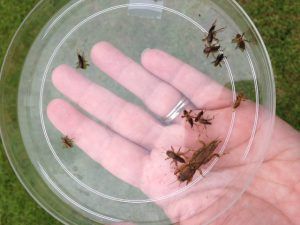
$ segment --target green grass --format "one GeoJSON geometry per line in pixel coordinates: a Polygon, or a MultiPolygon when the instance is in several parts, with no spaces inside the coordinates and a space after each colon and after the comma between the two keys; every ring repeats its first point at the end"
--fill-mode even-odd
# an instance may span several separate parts
{"type": "MultiPolygon", "coordinates": [[[[13,172],[4,153],[1,141],[0,146],[0,221],[0,225],[24,225],[33,224],[50,225],[61,224],[53,218],[34,202],[24,189],[13,172]]],[[[10,1],[4,0],[0,0],[0,64],[2,64],[3,58],[8,47],[10,40],[18,27],[30,10],[38,1],[36,0],[28,1],[30,0],[22,1],[14,0],[10,1]]],[[[17,120],[17,115],[13,113],[15,106],[15,97],[11,96],[10,98],[5,100],[9,103],[5,106],[13,112],[9,115],[0,115],[8,119],[6,121],[17,120]]],[[[17,87],[18,80],[7,78],[9,84],[7,91],[5,86],[1,88],[8,93],[17,87]]],[[[21,54],[26,54],[27,50],[25,45],[18,46],[21,54]]],[[[28,36],[28,41],[31,41],[31,35],[35,34],[33,28],[28,36]]],[[[14,136],[17,144],[20,139],[14,134],[10,134],[14,136]]],[[[17,68],[14,68],[15,73],[20,73],[17,68]]],[[[18,58],[15,59],[15,63],[19,63],[18,58]]],[[[22,166],[26,166],[27,162],[24,162],[22,166]]],[[[13,123],[9,123],[11,126],[13,123]]]]}
{"type": "Polygon", "coordinates": [[[299,2],[292,0],[260,0],[244,1],[240,0],[240,2],[244,2],[242,5],[257,26],[265,42],[272,61],[276,82],[277,104],[277,115],[289,123],[297,129],[300,130],[300,93],[299,89],[300,81],[299,56],[300,46],[300,28],[299,24],[300,20],[300,6],[299,2]]]}
{"type": "MultiPolygon", "coordinates": [[[[261,34],[269,51],[274,70],[276,82],[277,100],[277,115],[288,122],[297,129],[300,130],[300,93],[299,89],[300,83],[299,58],[300,46],[299,42],[300,38],[299,20],[300,4],[293,0],[238,0],[255,23],[261,34]]],[[[0,225],[44,225],[49,224],[53,225],[61,223],[56,221],[37,205],[27,193],[21,185],[14,174],[3,151],[2,143],[0,141],[0,225]]],[[[1,65],[10,40],[21,22],[30,10],[39,0],[28,0],[24,1],[14,0],[0,0],[0,65],[1,65]]]]}

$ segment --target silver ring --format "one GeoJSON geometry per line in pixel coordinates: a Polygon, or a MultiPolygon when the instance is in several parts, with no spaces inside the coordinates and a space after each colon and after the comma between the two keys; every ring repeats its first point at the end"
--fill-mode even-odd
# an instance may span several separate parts
{"type": "Polygon", "coordinates": [[[177,116],[181,114],[181,113],[185,107],[185,106],[189,104],[189,100],[184,97],[175,105],[175,106],[165,118],[165,123],[168,124],[172,123],[173,120],[177,118],[177,116]]]}

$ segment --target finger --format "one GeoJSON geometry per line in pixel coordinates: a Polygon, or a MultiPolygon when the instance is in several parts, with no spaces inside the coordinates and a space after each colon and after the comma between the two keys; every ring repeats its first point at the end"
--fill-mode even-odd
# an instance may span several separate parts
{"type": "Polygon", "coordinates": [[[154,142],[160,134],[162,128],[160,124],[151,116],[145,112],[139,107],[126,101],[110,92],[106,89],[92,82],[69,66],[65,65],[61,65],[53,71],[52,81],[56,88],[86,111],[100,120],[116,132],[126,137],[134,142],[144,146],[149,149],[153,147],[154,142]]]}
{"type": "Polygon", "coordinates": [[[121,137],[105,129],[79,112],[65,101],[59,99],[55,99],[48,105],[47,112],[48,118],[59,131],[68,136],[74,139],[75,144],[94,160],[110,171],[114,175],[135,186],[138,187],[144,160],[147,159],[147,153],[141,148],[121,137]],[[122,165],[126,164],[126,166],[122,165]]]}
{"type": "Polygon", "coordinates": [[[105,225],[136,225],[134,223],[128,222],[119,222],[118,223],[108,224],[105,225]]]}
{"type": "Polygon", "coordinates": [[[154,49],[149,49],[143,53],[141,60],[144,67],[159,78],[170,84],[176,88],[184,94],[196,107],[210,109],[221,108],[232,105],[232,95],[230,91],[224,87],[214,81],[207,76],[198,71],[194,68],[186,64],[174,57],[160,50],[154,49]]]}
{"type": "Polygon", "coordinates": [[[141,99],[150,110],[160,116],[166,116],[177,104],[182,99],[181,93],[174,88],[149,73],[141,66],[126,56],[110,44],[106,42],[100,42],[93,47],[91,57],[93,61],[100,69],[106,73],[141,99]]]}

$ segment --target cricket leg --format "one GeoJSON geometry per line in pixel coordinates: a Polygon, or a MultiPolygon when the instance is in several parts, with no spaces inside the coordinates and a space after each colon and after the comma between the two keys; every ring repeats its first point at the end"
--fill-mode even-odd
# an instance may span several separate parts
{"type": "Polygon", "coordinates": [[[221,158],[219,157],[223,156],[217,153],[213,154],[210,158],[210,160],[215,157],[221,158]]]}
{"type": "Polygon", "coordinates": [[[180,147],[177,152],[176,154],[180,155],[181,147],[180,147]]]}
{"type": "Polygon", "coordinates": [[[205,142],[201,140],[198,140],[201,145],[202,143],[202,147],[206,146],[205,142]]]}
{"type": "Polygon", "coordinates": [[[214,37],[212,38],[217,42],[221,41],[217,38],[215,37],[214,37]]]}
{"type": "Polygon", "coordinates": [[[222,31],[226,28],[224,27],[223,27],[219,29],[214,31],[215,34],[218,32],[222,31]]]}
{"type": "Polygon", "coordinates": [[[183,155],[189,152],[192,152],[196,150],[190,149],[189,150],[185,151],[187,152],[181,153],[183,155]]]}
{"type": "Polygon", "coordinates": [[[198,170],[201,176],[204,178],[204,176],[202,170],[199,168],[198,170]]]}

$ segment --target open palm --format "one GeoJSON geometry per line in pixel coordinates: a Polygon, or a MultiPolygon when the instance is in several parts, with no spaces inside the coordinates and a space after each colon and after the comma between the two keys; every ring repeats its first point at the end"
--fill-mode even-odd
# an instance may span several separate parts
{"type": "MultiPolygon", "coordinates": [[[[191,109],[206,109],[205,115],[214,116],[213,124],[205,129],[201,127],[192,128],[179,116],[169,125],[162,124],[154,117],[139,107],[126,101],[100,86],[90,81],[70,66],[62,65],[55,69],[52,76],[53,84],[66,96],[83,109],[103,122],[106,126],[104,127],[82,114],[67,102],[60,99],[53,100],[48,106],[48,116],[51,122],[65,135],[70,135],[84,152],[107,169],[114,175],[140,189],[151,198],[166,196],[186,186],[177,182],[174,173],[174,167],[166,159],[165,151],[172,146],[176,148],[194,149],[200,146],[199,137],[206,142],[217,138],[223,141],[217,150],[221,149],[230,129],[232,116],[232,93],[195,69],[173,57],[159,50],[146,50],[142,56],[142,67],[108,43],[102,42],[94,46],[91,55],[94,64],[107,74],[142,100],[149,110],[159,118],[163,118],[185,97],[191,101],[184,108],[191,109]]],[[[227,214],[228,217],[216,220],[216,224],[257,224],[263,220],[267,224],[285,224],[300,222],[294,207],[300,208],[299,197],[300,190],[299,183],[300,171],[299,158],[299,134],[277,119],[277,128],[275,134],[277,140],[285,139],[286,144],[274,144],[256,178],[251,186],[240,201],[230,211],[231,215],[227,214]]],[[[231,185],[237,174],[249,171],[255,164],[255,159],[246,163],[241,161],[250,136],[254,120],[255,108],[253,103],[248,101],[242,103],[235,116],[235,126],[226,147],[228,154],[224,155],[205,178],[186,191],[184,197],[180,196],[157,202],[165,211],[172,221],[194,225],[204,223],[223,207],[233,196],[236,191],[242,189],[237,185],[231,185]]]]}

